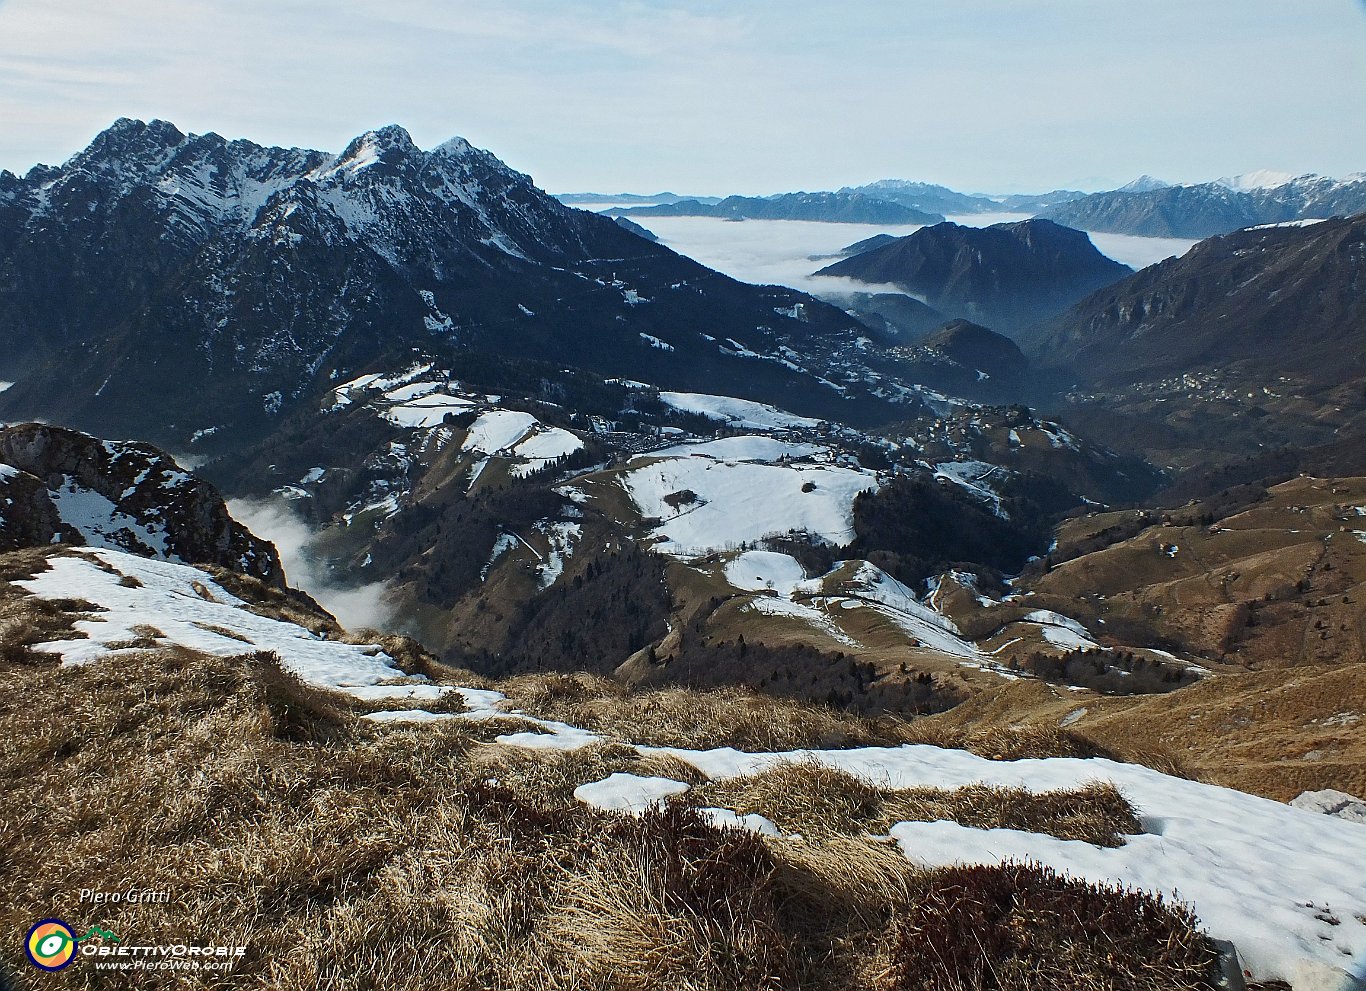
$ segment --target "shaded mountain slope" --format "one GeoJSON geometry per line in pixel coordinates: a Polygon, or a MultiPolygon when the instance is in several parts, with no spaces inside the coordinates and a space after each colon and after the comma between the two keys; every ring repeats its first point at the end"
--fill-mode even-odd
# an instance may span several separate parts
{"type": "Polygon", "coordinates": [[[1040,361],[1063,367],[1076,387],[1072,400],[1094,435],[1130,432],[1137,446],[1186,465],[1244,454],[1260,455],[1275,446],[1325,444],[1360,433],[1366,401],[1366,216],[1308,226],[1243,231],[1202,242],[1184,257],[1163,262],[1093,295],[1045,327],[1035,353],[1040,361]]]}
{"type": "Polygon", "coordinates": [[[1085,234],[1042,219],[975,229],[947,223],[933,226],[823,268],[815,274],[846,277],[872,284],[892,284],[924,297],[927,303],[949,316],[957,316],[1007,331],[1015,331],[1063,309],[1097,289],[1122,278],[1132,270],[1100,254],[1085,234]]]}
{"type": "Polygon", "coordinates": [[[1070,363],[1087,382],[1110,383],[1216,365],[1243,365],[1273,381],[1277,374],[1305,375],[1321,386],[1348,382],[1366,373],[1366,217],[1326,222],[1308,227],[1245,231],[1205,241],[1180,258],[1171,259],[1097,292],[1055,322],[1037,350],[1040,359],[1070,363]]]}

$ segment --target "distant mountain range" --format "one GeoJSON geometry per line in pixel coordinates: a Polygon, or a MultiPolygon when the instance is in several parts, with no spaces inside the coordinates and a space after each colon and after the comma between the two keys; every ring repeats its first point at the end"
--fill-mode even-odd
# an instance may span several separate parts
{"type": "Polygon", "coordinates": [[[1366,175],[1357,175],[1341,180],[1315,175],[1288,177],[1272,173],[1257,173],[1197,185],[1171,186],[1144,177],[1140,182],[1112,192],[1097,193],[1044,209],[1040,215],[1072,227],[1094,231],[1158,237],[1205,238],[1252,226],[1352,215],[1366,211],[1366,175]]]}
{"type": "Polygon", "coordinates": [[[941,185],[897,179],[884,179],[866,185],[842,188],[839,192],[857,194],[899,203],[922,210],[952,215],[1010,212],[1019,213],[1032,213],[1082,197],[1084,193],[1077,191],[1061,190],[1040,194],[1021,194],[997,196],[961,193],[941,185]]]}
{"type": "Polygon", "coordinates": [[[756,219],[817,221],[822,222],[901,225],[929,224],[941,222],[944,218],[941,214],[928,212],[896,202],[852,192],[792,193],[769,197],[730,196],[716,203],[687,200],[649,206],[615,208],[604,211],[608,216],[651,217],[697,216],[734,220],[756,219]]]}
{"type": "Polygon", "coordinates": [[[694,195],[683,195],[667,192],[652,194],[641,194],[625,193],[611,194],[587,192],[589,193],[568,193],[556,194],[556,198],[567,205],[586,206],[607,203],[616,203],[650,205],[675,203],[686,200],[704,203],[720,203],[721,197],[694,195]]]}
{"type": "Polygon", "coordinates": [[[1004,331],[1016,331],[1065,309],[1098,288],[1132,274],[1132,270],[1102,255],[1085,234],[1042,219],[974,228],[948,223],[927,227],[818,270],[817,275],[846,277],[870,284],[893,285],[921,298],[944,315],[963,318],[1004,331]]]}
{"type": "Polygon", "coordinates": [[[1115,190],[1087,194],[1073,189],[1039,194],[992,195],[962,193],[941,185],[900,179],[886,179],[858,186],[845,186],[832,193],[793,193],[762,197],[681,197],[674,194],[603,196],[596,194],[566,194],[560,198],[567,203],[649,204],[616,208],[609,213],[663,216],[699,216],[879,223],[932,223],[936,220],[906,220],[905,215],[878,209],[871,201],[895,205],[938,218],[996,213],[1018,213],[1042,217],[1076,229],[1141,236],[1199,239],[1257,225],[1352,215],[1366,211],[1366,172],[1338,179],[1321,176],[1259,171],[1197,184],[1176,185],[1146,174],[1115,190]]]}

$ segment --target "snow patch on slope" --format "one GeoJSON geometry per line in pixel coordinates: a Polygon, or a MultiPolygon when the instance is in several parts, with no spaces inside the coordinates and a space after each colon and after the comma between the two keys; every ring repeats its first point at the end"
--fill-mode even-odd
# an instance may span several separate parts
{"type": "Polygon", "coordinates": [[[713,420],[723,421],[742,429],[777,429],[810,428],[819,425],[819,420],[797,416],[769,405],[725,396],[676,392],[660,392],[659,397],[663,403],[678,410],[703,416],[713,420]]]}
{"type": "Polygon", "coordinates": [[[651,530],[659,550],[682,557],[731,548],[769,536],[794,532],[806,532],[839,546],[853,539],[852,505],[858,492],[879,487],[877,476],[864,471],[830,466],[714,462],[707,458],[668,458],[622,474],[621,483],[643,516],[663,521],[651,530]]]}
{"type": "Polygon", "coordinates": [[[816,761],[880,786],[897,789],[928,787],[951,789],[981,784],[1041,791],[1077,788],[1096,781],[1111,781],[1139,810],[1146,833],[1126,838],[1125,846],[1109,849],[1027,832],[976,829],[949,822],[897,824],[891,832],[908,859],[928,865],[1033,860],[1090,880],[1125,884],[1156,892],[1172,892],[1192,903],[1202,923],[1216,938],[1231,939],[1255,980],[1289,980],[1298,991],[1348,991],[1361,985],[1345,972],[1366,957],[1366,927],[1353,917],[1366,913],[1366,873],[1346,867],[1366,863],[1366,828],[1233,790],[1164,775],[1146,767],[1100,759],[1057,758],[994,762],[963,751],[907,744],[903,747],[751,754],[727,748],[708,751],[639,747],[641,753],[677,757],[715,780],[753,774],[778,764],[816,761]]]}
{"type": "Polygon", "coordinates": [[[83,663],[126,652],[119,645],[149,637],[161,646],[175,645],[219,656],[235,656],[254,651],[275,651],[287,668],[313,684],[331,687],[372,684],[404,675],[378,647],[327,641],[298,625],[258,616],[244,608],[245,603],[223,589],[206,573],[189,566],[152,560],[108,548],[70,556],[49,558],[49,569],[29,580],[16,583],[41,599],[79,599],[93,603],[101,611],[74,624],[86,638],[39,644],[33,650],[59,655],[65,663],[83,663]]]}

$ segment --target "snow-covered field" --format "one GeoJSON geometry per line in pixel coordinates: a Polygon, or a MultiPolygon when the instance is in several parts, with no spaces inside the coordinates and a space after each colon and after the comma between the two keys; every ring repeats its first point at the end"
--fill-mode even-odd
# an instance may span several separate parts
{"type": "Polygon", "coordinates": [[[442,426],[447,415],[480,410],[462,442],[462,450],[513,460],[512,474],[522,478],[583,448],[583,441],[571,431],[542,424],[532,413],[496,408],[499,397],[460,393],[448,374],[429,364],[417,363],[404,371],[390,375],[365,374],[334,389],[332,410],[344,409],[358,403],[369,403],[380,416],[399,427],[415,430],[433,430],[442,426]]]}
{"type": "Polygon", "coordinates": [[[207,573],[185,565],[148,559],[107,548],[49,560],[49,570],[18,584],[39,598],[86,600],[102,608],[95,616],[75,622],[75,629],[86,637],[43,644],[34,649],[59,655],[65,663],[81,663],[119,655],[127,650],[119,646],[146,636],[163,646],[176,645],[220,656],[234,656],[253,651],[275,651],[290,670],[312,683],[328,687],[367,685],[404,676],[378,647],[347,644],[322,638],[296,624],[261,617],[244,608],[244,603],[217,584],[207,573]]]}
{"type": "Polygon", "coordinates": [[[764,436],[749,436],[741,435],[709,441],[686,443],[650,452],[650,457],[684,457],[691,456],[708,457],[719,460],[756,461],[777,462],[785,458],[796,459],[820,455],[830,450],[819,445],[793,442],[764,436]]]}
{"type": "MultiPolygon", "coordinates": [[[[640,748],[644,753],[669,755],[687,762],[714,780],[756,773],[777,764],[816,761],[887,788],[933,787],[951,789],[980,783],[1039,791],[1076,788],[1095,781],[1111,781],[1140,812],[1145,832],[1115,849],[1012,830],[983,830],[948,822],[909,822],[895,825],[890,832],[908,859],[928,865],[1034,860],[1091,880],[1118,882],[1151,891],[1174,893],[1192,904],[1201,922],[1216,937],[1234,941],[1245,968],[1258,980],[1286,979],[1298,991],[1354,991],[1366,959],[1366,878],[1366,827],[1224,788],[1172,777],[1144,767],[1101,759],[1064,758],[991,761],[966,752],[919,745],[905,747],[753,754],[728,749],[693,751],[671,748],[640,748]]],[[[621,809],[640,805],[620,778],[607,793],[621,809]]],[[[638,797],[646,801],[665,787],[651,780],[638,797]]]]}
{"type": "Polygon", "coordinates": [[[813,534],[839,546],[853,538],[852,504],[859,491],[878,488],[877,476],[865,471],[832,466],[799,464],[785,465],[723,461],[691,456],[657,460],[622,474],[621,483],[643,516],[663,521],[651,531],[659,551],[684,556],[731,548],[769,536],[798,531],[813,534]]]}
{"type": "Polygon", "coordinates": [[[910,588],[867,561],[838,562],[828,575],[807,579],[801,565],[787,554],[764,551],[745,551],[726,563],[723,572],[727,582],[739,590],[777,593],[776,597],[766,596],[752,600],[746,607],[757,612],[800,620],[846,645],[859,646],[837,622],[840,615],[867,608],[888,620],[914,644],[974,663],[984,658],[975,644],[965,639],[952,621],[918,599],[910,588]]]}
{"type": "Polygon", "coordinates": [[[462,449],[492,454],[511,448],[525,438],[538,423],[535,417],[528,413],[518,411],[496,410],[481,414],[470,428],[462,449]]]}
{"type": "Polygon", "coordinates": [[[676,392],[661,392],[658,397],[665,404],[681,411],[696,414],[743,429],[769,429],[808,428],[817,426],[821,421],[795,415],[766,404],[724,396],[676,392]]]}

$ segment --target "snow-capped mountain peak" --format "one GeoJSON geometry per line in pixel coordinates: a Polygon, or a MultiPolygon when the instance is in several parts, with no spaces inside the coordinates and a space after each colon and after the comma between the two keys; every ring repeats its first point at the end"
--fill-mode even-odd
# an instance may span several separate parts
{"type": "Polygon", "coordinates": [[[380,164],[396,164],[411,155],[419,152],[408,131],[399,125],[387,125],[378,129],[368,131],[354,139],[334,162],[329,164],[329,171],[347,170],[355,172],[380,164]]]}
{"type": "Polygon", "coordinates": [[[417,147],[407,129],[393,124],[369,130],[352,140],[339,155],[294,148],[268,148],[243,140],[229,141],[214,133],[185,134],[169,122],[120,119],[60,168],[38,167],[23,179],[12,177],[2,184],[5,200],[29,206],[33,221],[54,216],[79,217],[97,225],[127,201],[187,248],[197,248],[222,235],[273,239],[277,222],[302,210],[327,213],[304,226],[346,230],[395,265],[433,266],[429,251],[417,259],[405,245],[422,239],[420,231],[438,232],[450,251],[481,254],[488,249],[517,258],[536,257],[542,244],[558,240],[551,231],[565,226],[566,209],[533,187],[530,179],[462,138],[455,138],[426,153],[417,147]]]}
{"type": "Polygon", "coordinates": [[[1121,187],[1119,191],[1128,192],[1145,192],[1168,188],[1173,184],[1149,175],[1145,174],[1121,187]]]}

